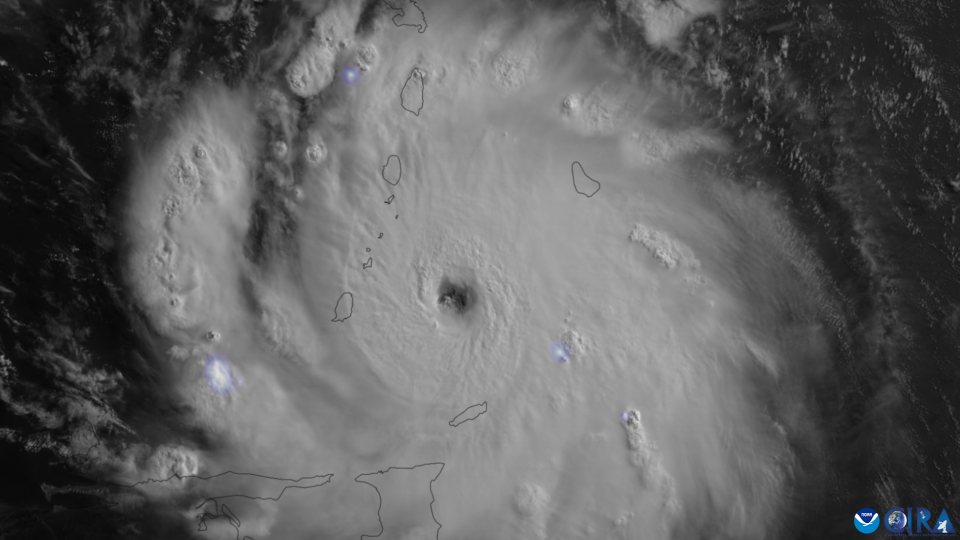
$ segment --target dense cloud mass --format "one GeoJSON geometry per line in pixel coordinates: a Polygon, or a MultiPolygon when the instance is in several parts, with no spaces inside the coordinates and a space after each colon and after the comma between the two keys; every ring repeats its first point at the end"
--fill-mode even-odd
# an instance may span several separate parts
{"type": "Polygon", "coordinates": [[[960,318],[957,246],[956,74],[898,6],[875,7],[877,50],[867,48],[857,9],[804,1],[746,5],[734,0],[624,0],[597,2],[140,0],[0,6],[0,131],[7,149],[0,164],[3,266],[0,291],[0,455],[22,467],[0,494],[0,538],[33,538],[45,530],[58,537],[139,538],[430,538],[822,538],[850,534],[849,509],[913,505],[956,510],[955,380],[960,318]],[[909,127],[922,114],[924,130],[909,127]]]}

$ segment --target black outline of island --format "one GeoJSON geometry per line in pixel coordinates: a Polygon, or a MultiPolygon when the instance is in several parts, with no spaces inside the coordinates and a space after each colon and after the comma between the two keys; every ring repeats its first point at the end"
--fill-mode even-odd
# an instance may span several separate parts
{"type": "Polygon", "coordinates": [[[589,198],[596,194],[600,190],[601,186],[600,182],[599,182],[587,175],[583,167],[579,161],[574,161],[571,166],[572,178],[575,190],[580,194],[589,198]],[[596,184],[596,189],[591,193],[587,193],[580,190],[577,185],[577,177],[574,166],[579,166],[582,175],[592,182],[596,184]]]}
{"type": "Polygon", "coordinates": [[[390,19],[396,27],[409,26],[417,28],[419,34],[421,34],[425,32],[428,26],[424,12],[417,4],[415,0],[408,0],[411,5],[420,13],[422,24],[398,23],[396,19],[403,18],[406,14],[402,7],[394,7],[388,0],[384,0],[384,2],[390,9],[401,12],[390,19]]]}
{"type": "MultiPolygon", "coordinates": [[[[276,498],[270,497],[258,497],[241,494],[231,494],[206,498],[193,509],[198,510],[210,502],[214,503],[215,514],[205,511],[195,517],[199,520],[197,531],[202,532],[207,530],[207,519],[213,520],[225,517],[237,531],[236,539],[240,540],[240,529],[242,522],[230,508],[219,500],[233,497],[264,501],[266,500],[279,501],[288,489],[310,489],[324,486],[332,481],[333,474],[302,478],[294,481],[289,479],[281,479],[249,473],[235,473],[228,471],[218,476],[230,473],[238,475],[253,476],[275,480],[281,480],[298,482],[315,478],[322,478],[326,479],[320,484],[305,486],[284,486],[276,498]]],[[[252,538],[244,535],[244,539],[252,538]]]]}
{"type": "Polygon", "coordinates": [[[476,404],[472,405],[460,413],[452,420],[447,424],[451,427],[457,427],[462,424],[469,421],[474,420],[478,418],[487,412],[487,402],[485,401],[480,404],[476,404]],[[457,423],[457,419],[467,414],[471,409],[476,407],[483,407],[483,410],[470,418],[466,418],[458,422],[457,423]]]}
{"type": "Polygon", "coordinates": [[[425,73],[416,66],[412,70],[400,92],[401,106],[403,109],[418,116],[424,105],[425,104],[423,96],[424,86],[424,81],[425,73]],[[421,86],[420,91],[420,107],[415,111],[406,107],[404,104],[403,96],[408,84],[413,77],[413,75],[419,73],[420,83],[421,86]]]}
{"type": "MultiPolygon", "coordinates": [[[[243,523],[230,508],[219,500],[230,498],[244,498],[249,500],[270,501],[279,501],[288,489],[297,489],[304,490],[322,487],[332,482],[333,474],[317,475],[293,479],[273,477],[254,473],[236,472],[229,470],[218,474],[209,476],[171,474],[168,478],[151,478],[128,485],[110,482],[105,482],[73,489],[73,492],[80,493],[99,486],[107,486],[114,488],[134,489],[138,486],[148,484],[162,484],[176,480],[182,481],[190,479],[208,481],[229,475],[259,478],[295,484],[305,481],[322,479],[322,482],[309,485],[284,485],[276,497],[264,496],[253,496],[240,493],[229,493],[206,498],[198,504],[193,506],[193,510],[199,510],[209,503],[213,501],[216,513],[202,512],[196,515],[198,522],[198,533],[206,530],[207,520],[226,518],[237,531],[236,538],[240,540],[240,527],[243,523]]],[[[89,494],[106,502],[103,506],[93,506],[80,509],[81,510],[93,510],[110,508],[121,503],[111,502],[98,495],[89,494]]],[[[72,486],[65,486],[61,488],[56,488],[56,492],[71,492],[72,486]]],[[[44,491],[49,501],[52,495],[44,491]]]]}
{"type": "MultiPolygon", "coordinates": [[[[242,522],[226,504],[222,504],[214,499],[214,508],[215,514],[208,512],[204,512],[195,516],[199,520],[197,528],[198,532],[207,532],[207,520],[216,520],[222,518],[226,518],[230,524],[236,529],[236,539],[239,540],[240,534],[240,529],[242,522]]],[[[244,540],[251,539],[249,536],[244,536],[244,540]]]]}
{"type": "MultiPolygon", "coordinates": [[[[384,181],[393,186],[396,186],[402,178],[402,161],[398,155],[389,155],[386,164],[382,167],[381,174],[384,181]],[[397,162],[398,173],[396,182],[391,182],[386,176],[386,170],[389,166],[392,158],[396,158],[397,162]]],[[[393,197],[391,194],[391,202],[393,197]]]]}
{"type": "Polygon", "coordinates": [[[352,293],[348,292],[344,292],[339,298],[336,305],[335,310],[335,316],[332,320],[332,322],[342,322],[348,319],[352,316],[354,301],[352,293]],[[345,296],[350,296],[350,313],[346,317],[338,318],[339,307],[345,296]]]}
{"type": "Polygon", "coordinates": [[[357,476],[353,481],[366,484],[374,488],[377,492],[379,502],[377,511],[378,521],[382,530],[376,535],[367,535],[361,534],[361,540],[365,538],[375,538],[379,537],[383,534],[384,529],[380,513],[382,508],[383,500],[378,488],[374,484],[361,480],[362,477],[367,476],[381,475],[393,470],[412,470],[421,467],[436,465],[441,465],[440,470],[436,476],[429,482],[428,488],[431,495],[430,512],[433,520],[438,525],[436,537],[439,540],[439,533],[442,528],[442,524],[436,519],[433,509],[433,503],[436,502],[435,495],[432,490],[432,486],[442,473],[446,463],[440,462],[434,462],[416,465],[411,467],[392,467],[372,473],[364,473],[357,476]]]}

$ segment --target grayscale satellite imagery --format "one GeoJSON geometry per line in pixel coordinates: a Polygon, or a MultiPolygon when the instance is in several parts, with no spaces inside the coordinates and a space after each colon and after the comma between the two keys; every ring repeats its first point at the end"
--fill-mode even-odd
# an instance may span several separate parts
{"type": "Polygon", "coordinates": [[[960,0],[0,0],[0,540],[785,540],[955,536],[960,501],[960,0]]]}

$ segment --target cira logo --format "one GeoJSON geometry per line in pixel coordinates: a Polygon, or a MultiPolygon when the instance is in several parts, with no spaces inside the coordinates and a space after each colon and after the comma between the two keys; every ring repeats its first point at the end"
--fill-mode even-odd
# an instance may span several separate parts
{"type": "MultiPolygon", "coordinates": [[[[956,532],[944,508],[938,518],[934,528],[934,532],[940,534],[951,534],[956,532]]],[[[918,533],[919,531],[919,525],[918,527],[918,533]]]]}
{"type": "MultiPolygon", "coordinates": [[[[919,535],[928,536],[937,536],[948,535],[955,536],[955,530],[949,517],[944,509],[935,521],[931,521],[932,513],[928,509],[920,507],[914,508],[905,508],[897,507],[888,511],[883,518],[883,524],[889,532],[909,536],[919,535]],[[916,510],[916,523],[914,527],[914,510],[916,510]]],[[[856,522],[857,528],[862,532],[871,532],[878,527],[874,527],[869,531],[865,531],[860,523],[856,522]]]]}

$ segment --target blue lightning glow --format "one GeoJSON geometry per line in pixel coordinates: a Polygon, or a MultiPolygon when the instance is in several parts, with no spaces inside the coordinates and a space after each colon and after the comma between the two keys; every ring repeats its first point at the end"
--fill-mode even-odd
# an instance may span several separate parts
{"type": "Polygon", "coordinates": [[[361,71],[357,65],[349,64],[341,70],[340,75],[342,81],[349,86],[354,86],[360,81],[361,75],[361,71]]]}
{"type": "Polygon", "coordinates": [[[228,362],[224,357],[218,354],[212,354],[207,357],[205,368],[205,375],[208,385],[216,392],[220,394],[228,394],[233,387],[234,381],[232,371],[228,362]]]}
{"type": "Polygon", "coordinates": [[[570,358],[570,350],[568,345],[562,341],[558,341],[553,344],[551,348],[551,354],[555,360],[561,363],[567,362],[570,358]]]}

